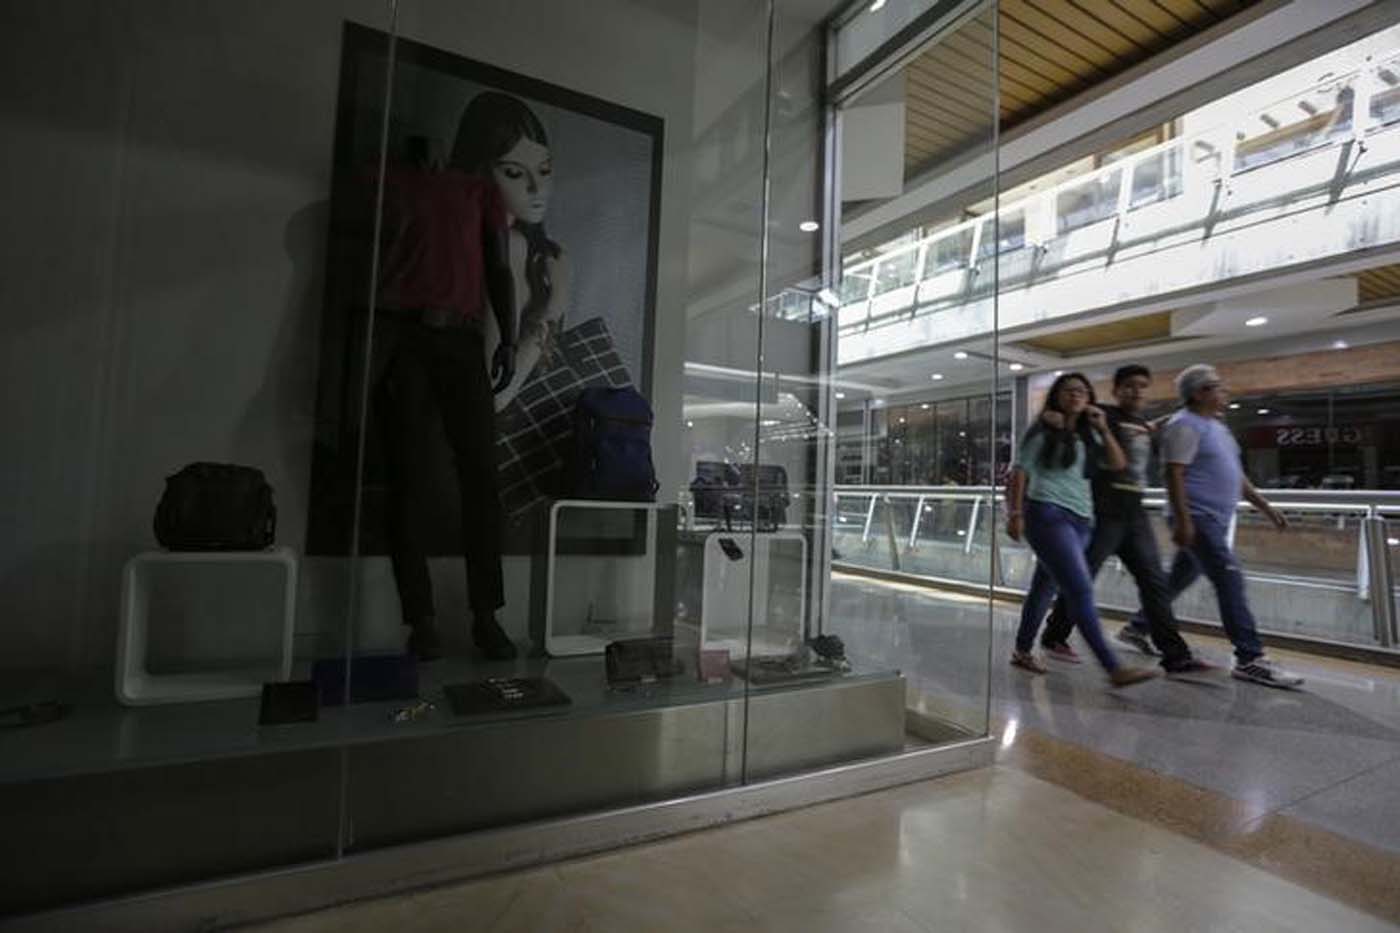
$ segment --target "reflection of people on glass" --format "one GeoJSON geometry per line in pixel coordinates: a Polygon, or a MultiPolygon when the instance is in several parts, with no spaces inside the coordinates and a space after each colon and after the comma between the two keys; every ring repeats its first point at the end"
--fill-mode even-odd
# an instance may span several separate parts
{"type": "Polygon", "coordinates": [[[384,177],[380,268],[374,331],[375,401],[384,435],[388,473],[390,551],[405,624],[412,628],[407,649],[426,661],[442,654],[427,560],[428,538],[441,508],[432,467],[438,440],[444,433],[453,451],[461,503],[461,526],[474,640],[486,658],[514,658],[516,650],[494,617],[504,601],[500,550],[501,514],[496,475],[493,394],[508,385],[514,376],[514,300],[505,209],[495,185],[487,178],[436,164],[424,137],[410,137],[402,157],[388,168],[384,177]],[[494,323],[499,350],[486,357],[485,341],[488,320],[494,323]]]}
{"type": "MultiPolygon", "coordinates": [[[[561,325],[567,303],[569,280],[567,257],[560,245],[548,237],[543,224],[553,186],[553,162],[548,136],[540,120],[524,102],[507,94],[486,91],[473,98],[462,114],[451,162],[458,169],[493,179],[503,199],[510,224],[509,245],[519,324],[514,378],[494,399],[498,411],[512,399],[548,350],[553,332],[561,325]]],[[[485,353],[492,354],[498,341],[488,322],[485,353]]]]}

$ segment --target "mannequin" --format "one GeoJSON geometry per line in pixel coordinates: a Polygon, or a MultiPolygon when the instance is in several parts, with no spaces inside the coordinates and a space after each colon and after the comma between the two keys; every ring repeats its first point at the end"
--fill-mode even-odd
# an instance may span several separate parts
{"type": "Polygon", "coordinates": [[[405,625],[409,627],[406,649],[426,662],[442,655],[424,541],[440,507],[431,494],[431,447],[441,427],[453,452],[461,501],[462,538],[474,643],[489,660],[511,660],[518,652],[494,616],[504,603],[501,561],[501,510],[498,492],[493,398],[516,378],[516,310],[506,210],[492,179],[441,164],[422,137],[409,138],[402,163],[386,171],[374,356],[383,363],[375,393],[387,448],[391,558],[405,625]],[[488,358],[486,348],[489,321],[500,338],[488,358]]]}

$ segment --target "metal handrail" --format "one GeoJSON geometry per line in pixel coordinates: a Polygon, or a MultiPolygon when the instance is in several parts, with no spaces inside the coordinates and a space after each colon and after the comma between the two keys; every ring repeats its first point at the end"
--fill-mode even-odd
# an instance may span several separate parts
{"type": "MultiPolygon", "coordinates": [[[[1377,643],[1383,647],[1400,646],[1400,619],[1393,597],[1395,586],[1388,521],[1400,519],[1400,491],[1370,490],[1319,490],[1271,489],[1259,491],[1276,507],[1297,512],[1338,515],[1338,529],[1342,528],[1340,512],[1360,519],[1356,573],[1356,596],[1370,604],[1377,643]]],[[[832,492],[838,508],[841,498],[870,499],[864,515],[861,539],[866,545],[871,541],[877,506],[896,500],[914,501],[915,515],[907,536],[907,549],[912,551],[917,545],[920,528],[929,501],[971,502],[967,524],[959,533],[964,554],[971,554],[981,517],[982,504],[1004,499],[1003,487],[981,486],[921,486],[837,485],[832,492]]],[[[902,564],[893,516],[887,507],[885,516],[886,538],[892,568],[900,571],[902,564]]],[[[993,569],[999,584],[1004,585],[999,535],[988,535],[993,569]]],[[[1156,486],[1145,491],[1144,504],[1153,508],[1166,506],[1165,490],[1156,486]]],[[[1231,520],[1228,537],[1233,547],[1238,518],[1231,520]]],[[[1253,507],[1243,500],[1237,504],[1237,512],[1253,507]]]]}

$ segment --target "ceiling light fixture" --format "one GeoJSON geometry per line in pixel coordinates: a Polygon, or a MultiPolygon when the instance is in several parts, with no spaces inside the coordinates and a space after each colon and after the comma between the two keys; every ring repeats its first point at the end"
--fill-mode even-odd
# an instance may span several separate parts
{"type": "Polygon", "coordinates": [[[1262,315],[1249,318],[1245,322],[1245,327],[1258,327],[1268,323],[1268,318],[1262,315]]]}
{"type": "Polygon", "coordinates": [[[1332,345],[1333,349],[1344,350],[1349,348],[1349,344],[1345,340],[1339,339],[1334,341],[1332,345]]]}
{"type": "Polygon", "coordinates": [[[1014,362],[1009,365],[1009,369],[1014,372],[1018,372],[1024,369],[1024,364],[1018,362],[1014,362]]]}
{"type": "Polygon", "coordinates": [[[1232,410],[1237,410],[1241,407],[1239,403],[1230,403],[1228,407],[1232,410]]]}
{"type": "Polygon", "coordinates": [[[1257,409],[1257,415],[1266,415],[1270,413],[1270,409],[1266,408],[1257,409]]]}
{"type": "Polygon", "coordinates": [[[940,381],[944,379],[944,375],[941,373],[934,373],[930,376],[932,381],[940,381]]]}
{"type": "Polygon", "coordinates": [[[873,0],[868,9],[872,13],[876,13],[883,9],[886,4],[887,0],[873,0]]]}
{"type": "Polygon", "coordinates": [[[800,223],[799,226],[799,230],[805,233],[812,233],[818,231],[820,228],[820,224],[814,220],[808,220],[800,223]]]}
{"type": "Polygon", "coordinates": [[[926,410],[930,409],[931,405],[928,403],[924,403],[922,404],[921,405],[921,409],[926,410]]]}
{"type": "Polygon", "coordinates": [[[842,392],[836,392],[834,397],[838,400],[844,400],[846,397],[846,393],[842,392]]]}
{"type": "Polygon", "coordinates": [[[954,358],[958,360],[964,360],[968,359],[969,354],[965,351],[958,351],[954,353],[954,358]]]}

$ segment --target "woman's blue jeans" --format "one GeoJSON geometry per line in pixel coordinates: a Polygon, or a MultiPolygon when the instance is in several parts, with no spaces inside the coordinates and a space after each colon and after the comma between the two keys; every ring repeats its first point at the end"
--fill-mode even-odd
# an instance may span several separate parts
{"type": "Polygon", "coordinates": [[[1110,672],[1119,667],[1118,659],[1105,640],[1097,611],[1093,582],[1086,558],[1086,551],[1091,538],[1092,525],[1089,520],[1059,506],[1029,499],[1025,505],[1024,534],[1037,559],[1036,568],[1024,602],[1016,640],[1017,650],[1031,652],[1039,628],[1057,594],[1063,594],[1067,613],[1103,667],[1110,672]]]}

